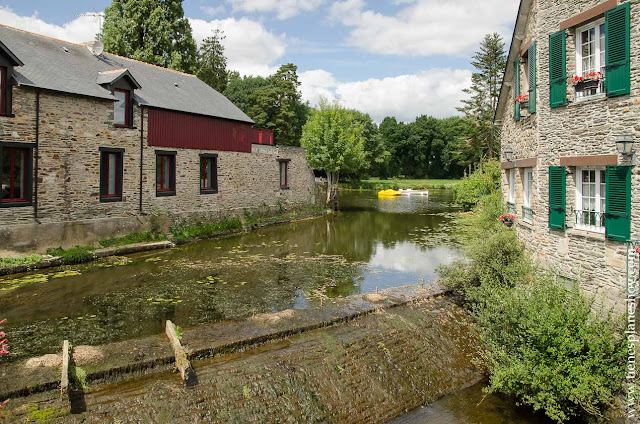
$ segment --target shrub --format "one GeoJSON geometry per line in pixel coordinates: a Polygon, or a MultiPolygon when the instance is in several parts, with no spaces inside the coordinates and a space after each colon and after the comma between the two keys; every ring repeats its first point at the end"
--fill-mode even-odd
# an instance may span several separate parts
{"type": "Polygon", "coordinates": [[[474,172],[467,176],[459,183],[453,187],[454,198],[457,203],[470,206],[477,204],[484,196],[491,194],[500,189],[501,181],[501,169],[500,162],[496,161],[489,161],[479,166],[474,172]]]}
{"type": "Polygon", "coordinates": [[[576,286],[569,290],[548,276],[544,276],[531,283],[509,288],[502,285],[486,284],[476,289],[479,302],[475,303],[472,312],[479,326],[484,348],[482,358],[490,373],[489,392],[497,392],[516,397],[519,403],[531,406],[535,410],[542,410],[551,419],[560,422],[579,416],[598,417],[613,404],[616,393],[621,387],[624,374],[624,352],[622,338],[616,337],[616,325],[611,316],[603,317],[591,313],[592,301],[584,297],[576,286]]]}
{"type": "Polygon", "coordinates": [[[70,264],[77,264],[87,262],[94,258],[94,252],[95,248],[91,246],[76,246],[67,250],[60,248],[62,247],[48,249],[46,253],[52,256],[57,256],[62,257],[64,262],[70,264]]]}
{"type": "Polygon", "coordinates": [[[195,225],[189,225],[185,220],[177,221],[171,224],[170,230],[173,236],[173,241],[177,243],[183,243],[195,238],[209,238],[215,235],[230,231],[235,231],[242,230],[242,223],[239,218],[235,217],[234,218],[218,222],[201,222],[195,225]]]}
{"type": "Polygon", "coordinates": [[[42,256],[38,254],[33,254],[28,256],[15,258],[6,258],[0,259],[0,268],[16,265],[28,265],[36,263],[42,261],[42,256]]]}
{"type": "Polygon", "coordinates": [[[121,246],[131,244],[154,241],[164,240],[166,237],[163,235],[155,233],[151,231],[146,231],[142,232],[138,232],[132,233],[122,237],[108,239],[106,240],[102,240],[99,242],[102,247],[106,247],[121,246]]]}

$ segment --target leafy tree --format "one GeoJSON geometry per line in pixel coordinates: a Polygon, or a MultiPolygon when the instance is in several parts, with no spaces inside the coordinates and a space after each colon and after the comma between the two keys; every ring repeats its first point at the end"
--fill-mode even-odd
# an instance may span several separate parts
{"type": "Polygon", "coordinates": [[[227,59],[224,53],[224,47],[221,42],[226,38],[223,31],[215,29],[213,36],[207,37],[203,42],[198,53],[198,66],[197,77],[222,94],[227,87],[229,76],[227,69],[227,59]]]}
{"type": "Polygon", "coordinates": [[[114,0],[105,10],[105,17],[102,40],[106,51],[119,55],[164,67],[191,73],[195,70],[197,53],[196,44],[192,36],[190,24],[184,14],[181,0],[114,0]]]}
{"type": "Polygon", "coordinates": [[[336,102],[331,104],[323,98],[319,103],[317,110],[313,112],[303,129],[301,145],[307,149],[307,158],[311,166],[316,169],[321,169],[326,172],[328,181],[327,196],[327,204],[335,197],[341,172],[348,173],[354,173],[366,167],[367,163],[365,148],[365,142],[363,126],[357,119],[353,112],[342,107],[336,102]]]}
{"type": "Polygon", "coordinates": [[[474,124],[470,137],[470,145],[476,152],[476,156],[487,156],[491,159],[498,150],[499,135],[494,127],[493,122],[498,101],[500,85],[505,72],[507,56],[504,48],[505,44],[498,33],[486,34],[480,45],[480,50],[474,54],[471,64],[478,70],[472,76],[472,87],[463,91],[470,97],[462,101],[463,105],[457,109],[464,113],[466,117],[471,119],[474,124]]]}
{"type": "Polygon", "coordinates": [[[275,74],[266,78],[262,77],[250,76],[241,77],[237,72],[230,72],[228,85],[224,93],[230,100],[256,122],[257,126],[274,130],[274,137],[278,144],[289,145],[299,145],[303,127],[309,114],[309,107],[306,103],[302,102],[296,66],[292,64],[282,65],[275,74]]]}
{"type": "Polygon", "coordinates": [[[365,150],[367,162],[366,168],[362,169],[368,173],[374,172],[379,170],[378,168],[388,160],[389,152],[386,150],[378,130],[378,126],[368,114],[356,110],[352,110],[354,117],[362,126],[363,132],[363,136],[365,139],[365,150]]]}
{"type": "Polygon", "coordinates": [[[405,144],[408,136],[407,126],[403,123],[397,121],[395,117],[385,117],[379,127],[379,133],[383,144],[388,154],[387,158],[380,166],[379,176],[385,178],[396,176],[403,173],[403,167],[400,161],[400,147],[405,144]]]}

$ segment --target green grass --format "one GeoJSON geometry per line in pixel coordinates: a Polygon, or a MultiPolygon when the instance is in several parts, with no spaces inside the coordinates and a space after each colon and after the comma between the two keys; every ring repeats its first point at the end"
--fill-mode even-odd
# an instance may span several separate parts
{"type": "Polygon", "coordinates": [[[451,188],[459,183],[462,180],[456,179],[404,179],[398,178],[385,180],[380,178],[372,177],[372,178],[356,181],[348,181],[340,184],[342,188],[351,189],[369,189],[374,190],[397,189],[411,189],[415,190],[428,189],[434,189],[451,188]]]}
{"type": "Polygon", "coordinates": [[[33,254],[28,256],[15,258],[0,258],[0,268],[11,266],[20,265],[28,265],[42,261],[42,256],[38,254],[33,254]]]}
{"type": "Polygon", "coordinates": [[[102,240],[99,242],[102,247],[113,247],[146,242],[158,241],[162,240],[166,240],[166,236],[161,234],[155,234],[151,231],[146,231],[142,232],[137,232],[126,235],[126,236],[102,240]]]}

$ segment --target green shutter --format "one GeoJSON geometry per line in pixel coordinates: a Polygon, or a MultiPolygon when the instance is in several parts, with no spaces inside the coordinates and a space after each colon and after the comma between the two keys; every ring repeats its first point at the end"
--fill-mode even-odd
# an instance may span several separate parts
{"type": "Polygon", "coordinates": [[[520,105],[516,100],[520,95],[520,60],[516,59],[514,62],[514,76],[513,80],[514,88],[514,118],[517,122],[521,118],[521,114],[520,105]]]}
{"type": "Polygon", "coordinates": [[[566,69],[566,35],[564,30],[551,34],[549,40],[549,64],[550,86],[550,107],[556,108],[567,104],[567,90],[566,86],[567,82],[566,69]]]}
{"type": "Polygon", "coordinates": [[[566,168],[563,166],[551,166],[549,169],[549,228],[553,229],[564,230],[565,228],[566,216],[566,168]]]}
{"type": "Polygon", "coordinates": [[[607,95],[610,97],[630,94],[630,3],[625,3],[606,12],[605,30],[606,54],[605,80],[607,95]]]}
{"type": "Polygon", "coordinates": [[[529,47],[528,52],[528,61],[529,83],[529,105],[528,110],[530,114],[536,113],[537,82],[536,65],[536,42],[532,42],[534,43],[529,47]]]}
{"type": "Polygon", "coordinates": [[[626,241],[630,239],[631,205],[631,166],[607,166],[606,173],[606,206],[605,223],[606,235],[608,239],[620,241],[626,241]]]}

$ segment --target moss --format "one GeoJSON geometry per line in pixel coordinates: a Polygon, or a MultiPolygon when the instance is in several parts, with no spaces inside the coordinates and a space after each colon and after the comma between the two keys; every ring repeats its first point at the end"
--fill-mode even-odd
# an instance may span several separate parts
{"type": "Polygon", "coordinates": [[[27,417],[28,422],[43,423],[48,423],[53,421],[54,419],[62,417],[66,415],[66,411],[61,408],[48,407],[41,409],[35,409],[30,412],[27,417]]]}
{"type": "Polygon", "coordinates": [[[79,367],[75,366],[70,366],[69,370],[69,374],[70,384],[73,389],[76,390],[84,389],[88,387],[87,382],[87,374],[85,370],[79,367]]]}

